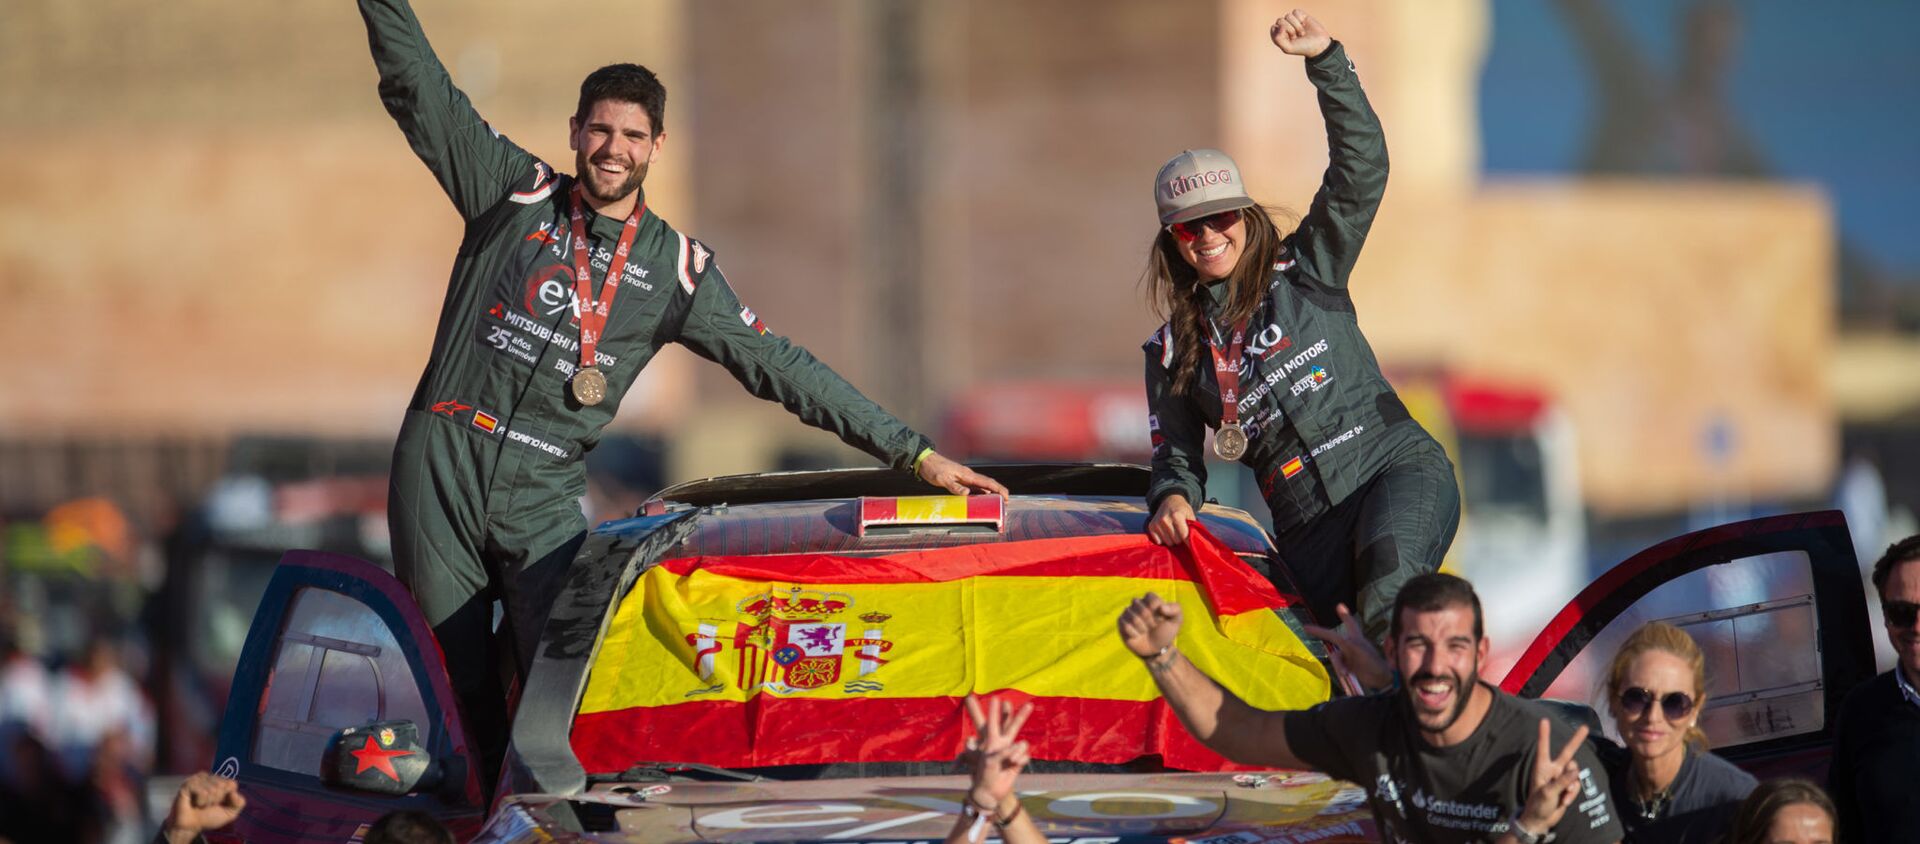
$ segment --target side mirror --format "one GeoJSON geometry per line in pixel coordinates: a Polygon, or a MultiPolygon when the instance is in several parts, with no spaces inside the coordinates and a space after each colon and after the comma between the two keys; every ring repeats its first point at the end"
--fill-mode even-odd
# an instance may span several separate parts
{"type": "Polygon", "coordinates": [[[426,750],[420,746],[417,726],[412,721],[400,720],[373,723],[341,730],[330,742],[321,762],[321,780],[330,786],[391,795],[400,795],[436,788],[442,774],[426,750]]]}

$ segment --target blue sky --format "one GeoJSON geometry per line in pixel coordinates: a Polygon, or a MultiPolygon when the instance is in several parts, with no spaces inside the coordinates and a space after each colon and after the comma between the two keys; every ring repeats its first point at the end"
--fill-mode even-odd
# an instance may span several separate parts
{"type": "MultiPolygon", "coordinates": [[[[1733,3],[1742,24],[1727,93],[1735,121],[1756,141],[1762,155],[1782,178],[1821,184],[1835,203],[1843,235],[1894,275],[1920,279],[1920,231],[1915,231],[1915,202],[1920,199],[1920,50],[1914,33],[1920,30],[1920,3],[1886,0],[1812,4],[1751,0],[1733,3]]],[[[1491,175],[1576,172],[1585,148],[1595,94],[1588,70],[1557,3],[1534,0],[1494,0],[1493,39],[1481,83],[1481,127],[1485,170],[1491,175]]],[[[1671,78],[1678,63],[1682,13],[1691,3],[1680,0],[1603,0],[1618,21],[1638,40],[1638,49],[1662,77],[1671,78]]]]}

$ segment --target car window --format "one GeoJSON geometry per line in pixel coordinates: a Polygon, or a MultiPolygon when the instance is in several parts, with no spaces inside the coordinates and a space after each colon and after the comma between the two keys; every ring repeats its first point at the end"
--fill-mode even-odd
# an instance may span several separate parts
{"type": "Polygon", "coordinates": [[[1818,621],[1810,563],[1805,553],[1793,552],[1743,558],[1697,570],[1657,587],[1609,623],[1550,686],[1545,696],[1587,703],[1600,713],[1609,737],[1619,740],[1604,691],[1605,674],[1620,645],[1639,625],[1662,620],[1680,627],[1692,636],[1705,653],[1708,701],[1699,723],[1713,747],[1720,748],[1821,730],[1825,720],[1822,672],[1817,640],[1818,621]]]}
{"type": "Polygon", "coordinates": [[[339,729],[381,720],[411,720],[427,729],[431,725],[408,660],[384,622],[362,603],[330,590],[303,587],[296,593],[282,634],[278,639],[266,697],[253,741],[252,762],[291,772],[317,775],[326,743],[339,729]]]}

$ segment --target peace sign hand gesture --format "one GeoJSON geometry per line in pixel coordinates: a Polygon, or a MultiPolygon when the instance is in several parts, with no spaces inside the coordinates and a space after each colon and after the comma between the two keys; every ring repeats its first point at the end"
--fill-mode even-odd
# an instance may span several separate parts
{"type": "Polygon", "coordinates": [[[1590,732],[1584,724],[1576,730],[1559,754],[1553,754],[1550,749],[1550,723],[1544,718],[1539,721],[1539,732],[1527,801],[1517,821],[1529,834],[1544,835],[1559,823],[1569,807],[1577,800],[1581,787],[1579,778],[1580,766],[1574,756],[1590,732]]]}
{"type": "Polygon", "coordinates": [[[1015,710],[1002,699],[990,702],[991,716],[983,710],[976,696],[969,695],[964,702],[977,735],[967,740],[967,751],[962,758],[972,766],[972,786],[967,799],[983,812],[992,812],[997,817],[1004,817],[1001,807],[1010,796],[1019,773],[1030,760],[1028,742],[1017,740],[1020,731],[1032,712],[1032,704],[1028,703],[1015,710]]]}

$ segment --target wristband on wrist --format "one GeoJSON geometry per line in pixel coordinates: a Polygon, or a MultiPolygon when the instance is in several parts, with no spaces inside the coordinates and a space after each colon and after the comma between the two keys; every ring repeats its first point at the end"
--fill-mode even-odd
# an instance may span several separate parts
{"type": "Polygon", "coordinates": [[[1161,648],[1156,654],[1142,658],[1149,670],[1156,673],[1167,670],[1172,664],[1174,656],[1178,653],[1173,644],[1161,648]]]}
{"type": "Polygon", "coordinates": [[[1535,833],[1528,830],[1522,825],[1519,812],[1515,814],[1508,819],[1508,829],[1520,844],[1550,844],[1555,837],[1551,829],[1543,833],[1535,833]]]}
{"type": "Polygon", "coordinates": [[[922,464],[928,456],[934,453],[933,447],[927,447],[922,449],[912,462],[911,467],[913,474],[918,475],[922,464]]]}
{"type": "Polygon", "coordinates": [[[1023,811],[1023,804],[1016,801],[1014,808],[1005,818],[999,817],[997,811],[994,816],[993,821],[996,826],[1003,828],[1017,820],[1023,811]]]}

